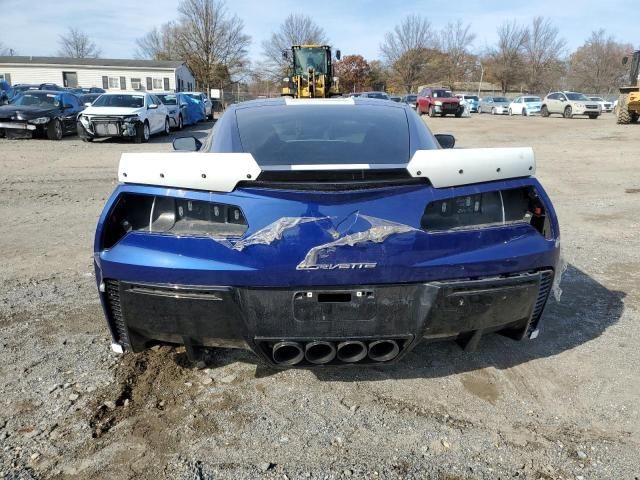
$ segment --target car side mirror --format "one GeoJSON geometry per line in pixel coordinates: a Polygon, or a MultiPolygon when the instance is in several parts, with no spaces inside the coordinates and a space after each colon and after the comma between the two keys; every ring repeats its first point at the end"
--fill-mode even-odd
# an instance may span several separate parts
{"type": "Polygon", "coordinates": [[[93,104],[91,102],[87,102],[85,103],[84,104],[85,107],[89,107],[93,104]]]}
{"type": "Polygon", "coordinates": [[[456,141],[454,136],[450,134],[435,134],[435,137],[438,142],[442,148],[446,149],[450,149],[454,148],[455,144],[456,141]]]}
{"type": "Polygon", "coordinates": [[[148,107],[148,109],[157,109],[158,107],[158,105],[156,104],[150,104],[148,107]]]}
{"type": "Polygon", "coordinates": [[[192,136],[184,137],[175,138],[172,143],[174,151],[190,151],[192,152],[199,151],[202,146],[202,142],[201,142],[196,138],[192,136]]]}

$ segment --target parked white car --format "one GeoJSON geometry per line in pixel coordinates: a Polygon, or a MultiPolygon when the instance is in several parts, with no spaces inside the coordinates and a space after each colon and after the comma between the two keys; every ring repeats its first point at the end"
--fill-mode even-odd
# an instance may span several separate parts
{"type": "Polygon", "coordinates": [[[131,92],[108,92],[103,94],[94,101],[92,105],[79,114],[77,125],[78,135],[85,141],[91,141],[95,138],[102,137],[132,137],[136,143],[147,142],[152,134],[159,133],[170,134],[170,122],[167,108],[155,95],[148,93],[135,91],[131,92]]]}
{"type": "Polygon", "coordinates": [[[541,109],[542,103],[542,99],[537,96],[521,96],[516,98],[509,104],[508,111],[509,115],[521,115],[526,116],[534,114],[539,114],[541,109]]]}
{"type": "Polygon", "coordinates": [[[185,94],[194,99],[202,102],[204,106],[205,114],[206,119],[213,119],[212,103],[210,99],[202,92],[182,92],[185,94]]]}
{"type": "Polygon", "coordinates": [[[601,108],[601,112],[612,112],[614,106],[612,102],[606,100],[601,97],[595,96],[589,96],[588,98],[593,101],[597,102],[600,106],[601,108]]]}

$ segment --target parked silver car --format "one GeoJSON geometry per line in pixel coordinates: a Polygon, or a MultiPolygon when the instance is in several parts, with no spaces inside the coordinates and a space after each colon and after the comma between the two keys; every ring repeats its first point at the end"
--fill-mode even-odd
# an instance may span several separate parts
{"type": "Polygon", "coordinates": [[[587,116],[591,119],[597,119],[601,112],[601,108],[599,103],[590,99],[581,93],[575,92],[552,92],[544,98],[541,109],[541,116],[548,117],[552,114],[559,114],[566,118],[571,118],[576,115],[583,115],[587,116]]]}
{"type": "Polygon", "coordinates": [[[479,113],[490,113],[494,115],[499,114],[507,114],[510,102],[506,97],[498,96],[487,96],[480,99],[479,113]]]}

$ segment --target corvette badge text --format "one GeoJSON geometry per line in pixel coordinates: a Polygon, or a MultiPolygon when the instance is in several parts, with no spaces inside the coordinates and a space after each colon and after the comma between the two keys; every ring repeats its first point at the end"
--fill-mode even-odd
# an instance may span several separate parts
{"type": "Polygon", "coordinates": [[[297,265],[296,270],[340,270],[349,269],[351,270],[368,269],[376,268],[377,263],[372,262],[366,263],[360,262],[355,263],[348,263],[326,264],[321,264],[307,265],[301,264],[297,265]]]}

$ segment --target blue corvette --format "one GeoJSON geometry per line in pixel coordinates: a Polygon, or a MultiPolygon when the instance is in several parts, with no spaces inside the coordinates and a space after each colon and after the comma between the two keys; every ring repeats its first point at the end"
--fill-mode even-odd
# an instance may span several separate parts
{"type": "Polygon", "coordinates": [[[138,352],[160,342],[184,345],[191,359],[200,360],[209,347],[248,348],[269,364],[280,367],[348,364],[383,364],[399,359],[419,342],[452,339],[471,351],[484,335],[495,331],[516,339],[535,339],[560,257],[559,226],[550,200],[535,176],[535,161],[531,148],[453,149],[453,136],[434,136],[407,104],[360,98],[305,100],[283,98],[242,103],[227,109],[203,144],[191,137],[175,139],[173,153],[122,154],[118,173],[120,182],[105,207],[96,230],[94,253],[97,282],[115,350],[138,352]]]}

